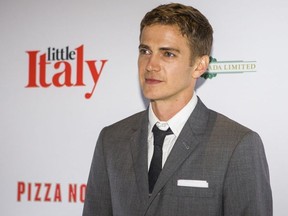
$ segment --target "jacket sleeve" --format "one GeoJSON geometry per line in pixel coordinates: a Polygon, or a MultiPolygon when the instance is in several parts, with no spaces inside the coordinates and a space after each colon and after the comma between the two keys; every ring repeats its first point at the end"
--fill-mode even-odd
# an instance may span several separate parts
{"type": "Polygon", "coordinates": [[[83,216],[113,216],[112,211],[111,196],[108,176],[107,171],[103,146],[103,140],[104,128],[100,134],[96,145],[95,150],[92,161],[86,190],[86,194],[83,211],[83,216]]]}
{"type": "Polygon", "coordinates": [[[228,167],[224,183],[223,200],[224,216],[272,216],[272,194],[270,184],[268,166],[261,138],[254,132],[249,131],[238,144],[231,157],[228,167]]]}

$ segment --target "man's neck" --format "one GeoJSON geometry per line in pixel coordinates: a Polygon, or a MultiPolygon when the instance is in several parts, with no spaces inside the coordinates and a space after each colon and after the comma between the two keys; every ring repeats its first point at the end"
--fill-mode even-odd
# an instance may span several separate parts
{"type": "Polygon", "coordinates": [[[191,97],[180,100],[170,101],[160,100],[162,101],[151,101],[152,108],[154,113],[160,121],[167,121],[170,119],[179,112],[182,108],[186,106],[187,104],[191,99],[193,95],[192,93],[191,97]]]}

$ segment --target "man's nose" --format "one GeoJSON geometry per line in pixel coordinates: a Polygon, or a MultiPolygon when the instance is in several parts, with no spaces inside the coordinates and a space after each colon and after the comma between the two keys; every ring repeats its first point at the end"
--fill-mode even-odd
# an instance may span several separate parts
{"type": "Polygon", "coordinates": [[[146,71],[151,72],[155,71],[154,72],[160,71],[160,56],[156,54],[151,54],[149,57],[148,62],[147,60],[146,71]]]}

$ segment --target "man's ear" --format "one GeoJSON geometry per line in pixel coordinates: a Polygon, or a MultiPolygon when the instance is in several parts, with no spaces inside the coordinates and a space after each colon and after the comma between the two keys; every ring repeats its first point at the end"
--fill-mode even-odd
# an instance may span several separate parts
{"type": "Polygon", "coordinates": [[[209,65],[209,56],[207,55],[205,55],[200,57],[196,60],[195,67],[195,68],[192,74],[192,77],[195,79],[197,79],[206,72],[209,65]]]}

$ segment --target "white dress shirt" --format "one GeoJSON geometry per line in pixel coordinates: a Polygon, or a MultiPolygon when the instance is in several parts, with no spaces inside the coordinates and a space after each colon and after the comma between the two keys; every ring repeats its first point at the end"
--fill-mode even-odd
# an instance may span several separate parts
{"type": "Polygon", "coordinates": [[[149,114],[148,135],[148,171],[149,169],[152,158],[154,150],[153,140],[153,134],[152,129],[155,124],[157,124],[158,128],[162,130],[166,130],[170,127],[173,133],[174,134],[168,135],[166,136],[163,145],[162,166],[163,167],[176,141],[180,133],[183,128],[189,117],[193,111],[196,105],[198,100],[196,95],[194,91],[193,96],[186,106],[182,108],[179,112],[166,122],[160,121],[153,112],[151,104],[150,103],[149,110],[149,114]]]}

